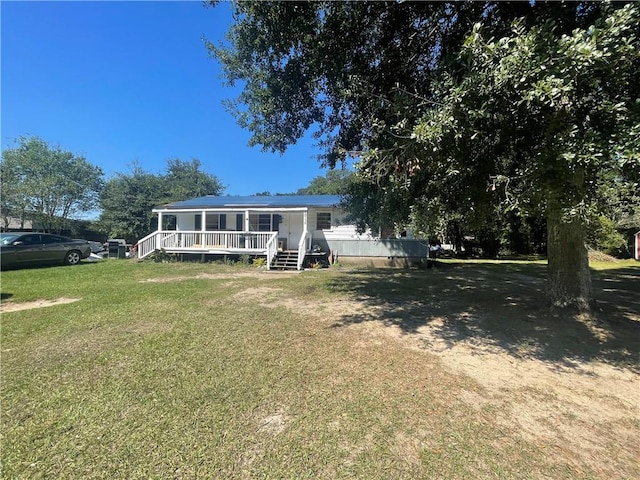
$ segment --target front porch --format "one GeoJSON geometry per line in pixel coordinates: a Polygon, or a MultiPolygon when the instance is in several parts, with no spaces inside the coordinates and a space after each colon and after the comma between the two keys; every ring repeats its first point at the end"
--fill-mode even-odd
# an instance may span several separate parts
{"type": "MultiPolygon", "coordinates": [[[[282,250],[282,242],[278,240],[278,232],[244,232],[222,231],[191,231],[159,230],[141,239],[137,244],[137,256],[141,259],[146,257],[155,251],[162,250],[167,253],[182,254],[227,255],[244,255],[265,256],[267,261],[267,268],[271,269],[278,252],[282,250]]],[[[305,233],[300,240],[297,250],[296,269],[301,270],[306,253],[310,251],[311,237],[305,233]]]]}
{"type": "Polygon", "coordinates": [[[206,196],[168,204],[153,210],[158,216],[158,229],[137,242],[137,258],[144,258],[156,251],[178,254],[222,255],[246,255],[266,257],[268,268],[302,269],[305,259],[311,251],[313,239],[324,238],[324,232],[331,230],[333,217],[340,197],[334,196],[262,196],[240,197],[206,196]]]}

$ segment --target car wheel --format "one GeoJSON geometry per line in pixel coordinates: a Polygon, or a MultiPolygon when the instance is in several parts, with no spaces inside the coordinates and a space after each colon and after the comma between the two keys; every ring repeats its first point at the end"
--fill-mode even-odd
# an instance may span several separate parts
{"type": "Polygon", "coordinates": [[[79,263],[81,259],[81,255],[79,251],[75,250],[74,250],[67,252],[67,253],[64,260],[64,264],[67,265],[75,265],[79,263]]]}

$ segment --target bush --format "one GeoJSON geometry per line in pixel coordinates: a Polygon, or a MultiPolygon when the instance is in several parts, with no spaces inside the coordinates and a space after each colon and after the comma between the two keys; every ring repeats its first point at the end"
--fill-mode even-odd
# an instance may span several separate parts
{"type": "Polygon", "coordinates": [[[594,216],[590,218],[587,235],[587,241],[590,247],[603,252],[609,255],[616,256],[622,256],[626,248],[626,241],[623,235],[616,229],[613,221],[606,217],[602,216],[594,216]]]}
{"type": "Polygon", "coordinates": [[[157,263],[162,263],[177,262],[177,254],[168,253],[164,249],[160,249],[155,251],[149,255],[149,259],[150,259],[157,263]]]}

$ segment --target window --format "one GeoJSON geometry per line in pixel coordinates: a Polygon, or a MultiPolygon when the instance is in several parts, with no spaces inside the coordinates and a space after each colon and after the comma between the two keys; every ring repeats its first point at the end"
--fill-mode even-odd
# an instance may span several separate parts
{"type": "Polygon", "coordinates": [[[41,236],[41,242],[46,244],[49,243],[64,243],[70,240],[68,238],[52,235],[43,235],[45,236],[41,236]]]}
{"type": "Polygon", "coordinates": [[[250,231],[272,231],[272,218],[271,214],[250,214],[249,221],[250,219],[250,231]]]}
{"type": "Polygon", "coordinates": [[[29,235],[25,235],[19,239],[22,243],[24,245],[38,245],[42,244],[40,235],[36,234],[31,234],[29,235]]]}
{"type": "Polygon", "coordinates": [[[206,215],[206,220],[205,231],[212,231],[225,230],[226,226],[226,214],[208,213],[206,215]]]}
{"type": "Polygon", "coordinates": [[[162,230],[176,230],[177,228],[177,217],[174,215],[163,215],[162,221],[163,225],[162,226],[162,230]]]}
{"type": "Polygon", "coordinates": [[[318,212],[317,215],[317,222],[316,229],[319,230],[326,230],[331,229],[331,213],[329,212],[318,212]]]}
{"type": "Polygon", "coordinates": [[[207,213],[206,216],[206,221],[205,230],[208,231],[219,230],[219,214],[215,214],[207,213]]]}
{"type": "Polygon", "coordinates": [[[8,245],[10,244],[18,238],[18,235],[13,234],[1,233],[0,234],[0,244],[3,245],[8,245]]]}

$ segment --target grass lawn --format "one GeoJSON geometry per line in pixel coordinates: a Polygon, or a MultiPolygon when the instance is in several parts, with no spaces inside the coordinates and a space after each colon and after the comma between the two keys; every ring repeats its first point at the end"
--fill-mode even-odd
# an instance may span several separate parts
{"type": "Polygon", "coordinates": [[[552,313],[543,307],[544,263],[442,262],[432,270],[336,268],[298,273],[266,272],[247,267],[190,263],[161,264],[123,260],[78,265],[2,272],[1,361],[1,443],[2,477],[9,479],[120,478],[124,479],[309,478],[628,479],[640,477],[640,269],[634,261],[594,266],[593,277],[599,311],[593,316],[552,313]]]}

